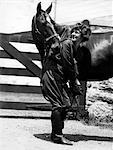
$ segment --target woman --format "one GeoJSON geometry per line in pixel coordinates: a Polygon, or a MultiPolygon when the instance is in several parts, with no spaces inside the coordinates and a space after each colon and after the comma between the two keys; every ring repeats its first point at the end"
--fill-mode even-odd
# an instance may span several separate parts
{"type": "MultiPolygon", "coordinates": [[[[82,90],[79,82],[77,79],[78,73],[76,69],[77,68],[75,59],[76,49],[77,51],[77,47],[82,41],[80,36],[79,40],[77,39],[75,43],[76,43],[75,46],[72,40],[73,39],[67,39],[60,43],[60,46],[51,48],[44,61],[43,75],[42,78],[42,92],[46,100],[47,100],[51,103],[52,107],[51,120],[52,130],[51,135],[51,139],[53,142],[58,143],[72,145],[72,143],[63,136],[63,132],[62,131],[64,127],[64,121],[66,117],[67,112],[72,109],[71,103],[70,88],[73,96],[82,94],[82,90]],[[68,81],[69,83],[70,87],[69,89],[67,83],[68,81]]],[[[81,33],[79,31],[78,37],[79,37],[81,33]]]]}

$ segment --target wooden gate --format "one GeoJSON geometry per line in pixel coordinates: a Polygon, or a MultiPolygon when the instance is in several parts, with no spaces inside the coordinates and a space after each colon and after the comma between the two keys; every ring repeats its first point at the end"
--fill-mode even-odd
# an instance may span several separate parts
{"type": "Polygon", "coordinates": [[[0,91],[21,92],[41,93],[40,86],[40,77],[41,69],[40,56],[38,52],[38,51],[33,43],[31,32],[30,31],[28,32],[17,33],[11,34],[0,34],[0,91]],[[20,48],[21,50],[23,46],[23,51],[20,51],[20,48]],[[6,61],[7,63],[9,65],[6,65],[6,61]],[[10,65],[13,64],[13,67],[10,65]],[[29,51],[27,50],[28,48],[29,50],[29,51]],[[27,48],[26,46],[27,44],[27,48]],[[16,79],[17,77],[17,81],[16,79]],[[33,85],[32,83],[33,81],[33,85]]]}

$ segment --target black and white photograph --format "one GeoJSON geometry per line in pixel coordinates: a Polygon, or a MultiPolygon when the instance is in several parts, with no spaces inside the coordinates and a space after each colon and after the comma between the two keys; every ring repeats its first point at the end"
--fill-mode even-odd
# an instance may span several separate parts
{"type": "Polygon", "coordinates": [[[82,150],[113,150],[113,0],[0,0],[0,150],[82,150]]]}

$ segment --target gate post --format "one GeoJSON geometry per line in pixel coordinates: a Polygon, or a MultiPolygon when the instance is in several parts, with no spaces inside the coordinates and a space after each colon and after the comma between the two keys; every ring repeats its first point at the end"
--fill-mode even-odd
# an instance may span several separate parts
{"type": "Polygon", "coordinates": [[[79,115],[84,116],[86,104],[86,99],[87,85],[87,81],[80,81],[81,85],[83,89],[83,95],[78,96],[78,103],[79,111],[79,115]]]}

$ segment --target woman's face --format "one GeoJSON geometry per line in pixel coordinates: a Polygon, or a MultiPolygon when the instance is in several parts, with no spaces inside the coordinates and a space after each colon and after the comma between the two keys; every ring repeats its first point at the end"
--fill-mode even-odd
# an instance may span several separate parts
{"type": "Polygon", "coordinates": [[[80,36],[80,34],[79,30],[74,30],[71,35],[71,37],[72,41],[76,41],[79,36],[80,36]]]}

